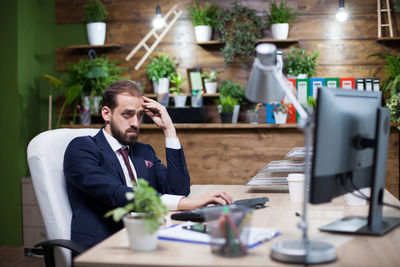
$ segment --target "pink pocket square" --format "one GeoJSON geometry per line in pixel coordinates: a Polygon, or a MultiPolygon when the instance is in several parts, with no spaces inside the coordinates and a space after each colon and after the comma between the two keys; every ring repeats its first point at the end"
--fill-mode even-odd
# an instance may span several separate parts
{"type": "Polygon", "coordinates": [[[145,161],[146,168],[151,168],[153,166],[153,162],[146,160],[145,161]]]}

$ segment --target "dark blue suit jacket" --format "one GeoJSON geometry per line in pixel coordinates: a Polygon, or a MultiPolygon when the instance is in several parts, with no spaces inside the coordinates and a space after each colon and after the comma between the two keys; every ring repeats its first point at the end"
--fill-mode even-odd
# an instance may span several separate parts
{"type": "MultiPolygon", "coordinates": [[[[123,227],[122,222],[116,223],[110,218],[104,218],[105,213],[112,209],[127,204],[125,193],[133,191],[126,184],[122,168],[116,156],[101,130],[93,137],[88,136],[75,138],[68,146],[64,156],[64,171],[69,199],[72,210],[71,233],[71,239],[88,246],[92,246],[103,240],[123,227]]],[[[138,178],[143,178],[161,194],[174,194],[187,196],[190,192],[190,180],[182,148],[178,150],[166,148],[167,169],[161,162],[150,145],[138,142],[129,149],[131,159],[135,167],[138,178]],[[150,162],[146,164],[145,160],[150,162]]]]}

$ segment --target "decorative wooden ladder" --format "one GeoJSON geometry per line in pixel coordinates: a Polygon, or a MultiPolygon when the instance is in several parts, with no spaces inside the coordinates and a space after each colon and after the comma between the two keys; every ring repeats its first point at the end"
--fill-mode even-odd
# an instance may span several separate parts
{"type": "Polygon", "coordinates": [[[136,65],[134,69],[137,71],[145,61],[155,49],[164,37],[182,14],[183,10],[177,11],[177,5],[175,5],[162,17],[166,22],[165,27],[161,34],[157,34],[157,29],[153,27],[141,41],[131,51],[125,59],[127,62],[134,56],[137,51],[143,47],[147,51],[144,55],[139,61],[136,65]],[[145,43],[153,36],[155,39],[154,43],[150,47],[145,43]],[[168,24],[167,20],[172,13],[174,16],[168,24]]]}
{"type": "Polygon", "coordinates": [[[382,36],[382,27],[389,27],[390,38],[391,37],[393,37],[393,31],[391,17],[390,0],[386,0],[386,8],[382,9],[381,6],[381,0],[377,0],[377,6],[378,24],[378,38],[381,38],[382,36]],[[387,12],[388,19],[388,23],[386,24],[382,24],[382,12],[387,12]]]}

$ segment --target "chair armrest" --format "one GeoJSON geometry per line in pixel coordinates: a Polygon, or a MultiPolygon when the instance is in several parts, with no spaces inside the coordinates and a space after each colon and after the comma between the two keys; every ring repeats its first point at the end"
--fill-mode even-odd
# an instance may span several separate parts
{"type": "Polygon", "coordinates": [[[78,255],[88,249],[89,248],[81,244],[71,240],[61,239],[54,239],[52,240],[47,240],[39,243],[34,246],[37,247],[42,247],[43,249],[44,258],[46,267],[54,267],[55,265],[54,256],[54,252],[53,251],[54,247],[61,247],[69,249],[74,253],[72,254],[78,255]]]}

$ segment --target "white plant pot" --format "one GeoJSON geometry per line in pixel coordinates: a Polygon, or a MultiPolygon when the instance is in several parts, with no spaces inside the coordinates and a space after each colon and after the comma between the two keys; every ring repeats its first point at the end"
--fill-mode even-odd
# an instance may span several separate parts
{"type": "Polygon", "coordinates": [[[278,124],[286,124],[287,117],[287,113],[283,113],[280,111],[276,112],[274,112],[275,119],[275,123],[278,124]]]}
{"type": "Polygon", "coordinates": [[[216,82],[205,82],[205,87],[207,95],[208,94],[215,94],[217,91],[217,87],[218,83],[216,82]]]}
{"type": "Polygon", "coordinates": [[[212,27],[210,26],[204,25],[200,25],[194,27],[196,41],[199,42],[206,42],[211,40],[212,31],[212,27]]]}
{"type": "Polygon", "coordinates": [[[158,92],[156,93],[160,94],[164,94],[169,92],[169,82],[170,82],[168,78],[160,78],[158,84],[158,92]]]}
{"type": "Polygon", "coordinates": [[[100,112],[100,103],[102,99],[102,96],[94,96],[94,109],[93,114],[94,112],[96,114],[100,112]]]}
{"type": "Polygon", "coordinates": [[[105,41],[106,33],[106,23],[102,22],[92,22],[94,23],[89,23],[86,25],[87,29],[88,39],[90,45],[104,45],[105,41]]]}
{"type": "Polygon", "coordinates": [[[158,92],[158,87],[159,83],[155,81],[153,81],[153,85],[154,93],[157,94],[158,92]]]}
{"type": "MultiPolygon", "coordinates": [[[[235,105],[232,116],[232,123],[238,123],[238,119],[240,111],[240,105],[235,105]]],[[[222,110],[222,109],[221,105],[217,105],[218,111],[220,114],[222,110]]]]}
{"type": "Polygon", "coordinates": [[[174,95],[174,99],[175,107],[185,107],[186,102],[187,98],[187,96],[185,95],[174,95]]]}
{"type": "Polygon", "coordinates": [[[130,247],[132,250],[143,251],[154,251],[157,247],[157,231],[153,234],[148,233],[145,227],[145,220],[141,219],[129,217],[123,217],[124,226],[126,227],[128,235],[130,247]]]}
{"type": "Polygon", "coordinates": [[[287,39],[289,30],[289,24],[287,23],[276,23],[278,24],[273,24],[271,25],[272,37],[274,39],[287,39]]]}

